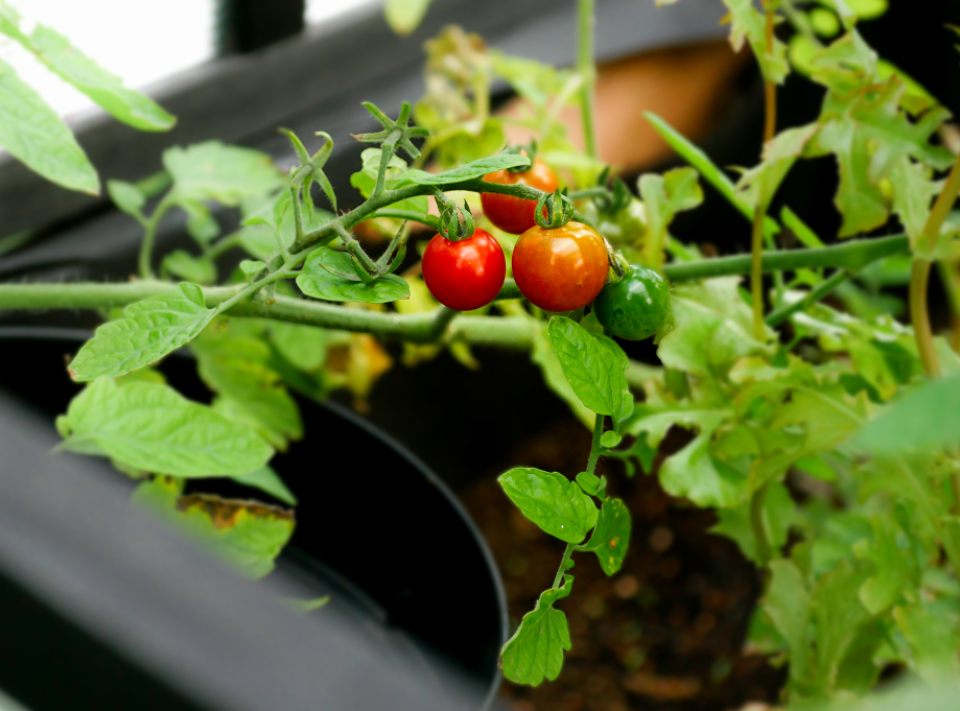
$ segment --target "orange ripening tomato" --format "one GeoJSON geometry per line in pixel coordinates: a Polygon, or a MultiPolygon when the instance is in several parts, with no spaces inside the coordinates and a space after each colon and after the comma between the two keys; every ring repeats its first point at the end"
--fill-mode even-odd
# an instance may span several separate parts
{"type": "Polygon", "coordinates": [[[547,311],[558,312],[572,311],[587,305],[600,293],[607,281],[609,262],[606,246],[601,236],[588,225],[572,221],[561,227],[548,230],[537,225],[523,233],[514,248],[512,260],[513,275],[520,291],[531,303],[547,311]]]}
{"type": "MultiPolygon", "coordinates": [[[[482,193],[481,198],[484,214],[498,228],[512,234],[521,234],[536,224],[534,217],[536,202],[508,195],[492,193],[482,193]]],[[[508,185],[524,185],[549,193],[554,192],[558,186],[558,180],[553,170],[538,158],[534,160],[529,170],[514,173],[506,169],[487,174],[484,179],[487,182],[508,185]]]]}

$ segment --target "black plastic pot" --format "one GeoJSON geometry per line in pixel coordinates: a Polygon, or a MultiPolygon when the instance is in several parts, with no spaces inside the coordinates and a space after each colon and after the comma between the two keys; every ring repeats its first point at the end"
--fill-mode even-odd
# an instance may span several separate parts
{"type": "MultiPolygon", "coordinates": [[[[496,657],[508,631],[504,593],[496,566],[479,532],[446,486],[410,453],[378,429],[338,405],[300,399],[306,437],[271,463],[298,498],[296,535],[272,575],[297,585],[304,595],[331,595],[331,604],[312,615],[332,615],[349,621],[351,629],[396,662],[397,669],[416,668],[421,676],[433,680],[438,698],[457,698],[463,684],[483,691],[460,710],[489,708],[500,682],[496,657]]],[[[0,327],[0,386],[40,410],[50,422],[65,409],[78,388],[65,373],[64,356],[75,352],[87,332],[33,327],[0,327]]],[[[192,358],[172,355],[161,366],[170,383],[186,396],[200,401],[210,397],[196,375],[192,358]]],[[[204,479],[195,488],[231,496],[266,497],[228,482],[204,479]]],[[[38,673],[38,680],[57,676],[56,668],[38,673]]],[[[4,626],[0,621],[0,653],[4,626]]]]}

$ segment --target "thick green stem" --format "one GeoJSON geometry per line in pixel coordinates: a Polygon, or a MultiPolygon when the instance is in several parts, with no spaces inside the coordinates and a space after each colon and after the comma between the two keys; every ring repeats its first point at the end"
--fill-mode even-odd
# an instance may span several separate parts
{"type": "Polygon", "coordinates": [[[593,158],[598,158],[598,149],[594,118],[594,92],[596,73],[593,56],[594,0],[578,0],[578,53],[577,68],[582,80],[581,95],[581,112],[586,153],[593,158]]]}
{"type": "MultiPolygon", "coordinates": [[[[126,283],[0,283],[0,309],[99,309],[123,306],[155,295],[179,293],[179,287],[171,282],[144,280],[126,283]]],[[[871,239],[851,240],[834,246],[812,249],[783,250],[763,253],[762,264],[764,272],[805,268],[833,267],[856,271],[881,258],[909,253],[909,242],[905,235],[871,239]]],[[[669,264],[664,267],[665,276],[673,283],[722,276],[749,274],[751,267],[751,255],[738,255],[694,262],[669,264]]],[[[242,287],[203,287],[208,305],[217,305],[240,291],[242,287]]],[[[287,299],[305,308],[316,305],[350,314],[386,315],[379,312],[322,304],[302,299],[287,299]]],[[[513,299],[521,296],[513,280],[506,280],[498,299],[513,299]]]]}
{"type": "MultiPolygon", "coordinates": [[[[833,246],[809,249],[782,250],[762,253],[761,263],[763,272],[809,268],[835,267],[856,271],[881,258],[910,253],[909,239],[904,234],[887,237],[846,241],[833,246]]],[[[664,273],[671,282],[676,282],[730,275],[743,275],[751,273],[752,255],[747,254],[690,262],[669,264],[664,267],[664,273]]]]}

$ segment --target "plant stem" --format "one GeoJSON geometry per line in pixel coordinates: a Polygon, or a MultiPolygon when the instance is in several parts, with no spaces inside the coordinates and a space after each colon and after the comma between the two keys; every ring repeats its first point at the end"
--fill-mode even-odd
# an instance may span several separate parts
{"type": "Polygon", "coordinates": [[[842,269],[837,271],[828,278],[809,291],[804,297],[790,304],[783,306],[768,314],[765,320],[767,326],[774,327],[778,325],[795,313],[808,308],[819,301],[851,277],[852,275],[848,270],[842,269]]]}
{"type": "MultiPolygon", "coordinates": [[[[805,268],[835,267],[856,271],[881,258],[909,253],[910,247],[908,238],[903,234],[888,237],[850,240],[833,246],[809,249],[782,250],[763,253],[761,263],[764,272],[805,268]]],[[[671,282],[676,282],[730,275],[743,275],[751,273],[753,256],[748,254],[700,260],[702,261],[669,264],[664,267],[664,273],[671,282]]]]}
{"type": "Polygon", "coordinates": [[[566,565],[570,558],[575,548],[575,543],[568,543],[566,547],[558,570],[551,587],[554,588],[559,588],[566,570],[566,565]]]}
{"type": "Polygon", "coordinates": [[[911,320],[920,358],[926,374],[931,378],[940,375],[940,364],[936,353],[928,311],[927,294],[931,262],[925,259],[918,257],[913,260],[909,289],[909,305],[911,320]]]}
{"type": "MultiPolygon", "coordinates": [[[[123,306],[155,295],[179,293],[176,283],[153,280],[141,280],[127,283],[0,283],[0,309],[99,309],[123,306]]],[[[764,271],[793,270],[804,268],[833,267],[856,271],[879,259],[909,252],[908,238],[903,234],[888,237],[847,241],[834,246],[811,249],[784,250],[764,253],[762,263],[764,271]]],[[[664,267],[664,274],[673,283],[723,276],[749,274],[751,267],[751,255],[737,255],[693,262],[669,264],[664,267]]],[[[301,299],[286,298],[304,309],[320,306],[345,314],[336,323],[350,320],[354,314],[396,318],[417,318],[421,315],[405,316],[332,305],[301,299]]],[[[239,292],[243,287],[203,287],[208,306],[215,306],[239,292]]],[[[506,281],[497,299],[513,299],[521,297],[515,282],[511,279],[506,281]]]]}
{"type": "Polygon", "coordinates": [[[421,223],[426,225],[435,230],[439,228],[439,219],[433,215],[420,213],[410,210],[404,210],[385,208],[370,215],[365,219],[373,219],[382,217],[400,219],[421,223]]]}
{"type": "Polygon", "coordinates": [[[155,275],[152,268],[152,255],[156,234],[160,221],[165,213],[172,204],[165,196],[158,204],[153,213],[146,223],[144,234],[139,255],[139,271],[141,279],[153,279],[155,275]]]}
{"type": "Polygon", "coordinates": [[[958,262],[955,260],[938,260],[937,265],[940,278],[945,288],[953,317],[954,340],[956,339],[957,333],[958,319],[960,319],[960,273],[958,273],[958,262]]]}
{"type": "MultiPolygon", "coordinates": [[[[766,332],[764,318],[763,281],[762,255],[766,205],[757,204],[752,222],[751,245],[752,258],[751,285],[754,337],[758,341],[764,341],[766,332]]],[[[765,97],[765,119],[763,141],[764,146],[774,137],[776,130],[776,84],[768,79],[764,81],[765,97]]],[[[770,6],[769,0],[763,0],[766,23],[766,51],[772,54],[774,41],[774,13],[770,6]]]]}
{"type": "Polygon", "coordinates": [[[772,550],[764,521],[764,504],[768,488],[766,483],[753,493],[750,508],[750,521],[756,544],[756,551],[761,567],[765,567],[772,558],[772,550]]]}
{"type": "Polygon", "coordinates": [[[581,95],[581,112],[586,153],[592,158],[598,158],[598,150],[594,119],[594,92],[596,73],[593,56],[594,0],[578,0],[578,51],[577,68],[582,80],[581,95]]]}
{"type": "MultiPolygon", "coordinates": [[[[925,256],[915,256],[911,277],[909,293],[911,322],[913,326],[918,349],[926,374],[931,377],[939,376],[941,369],[934,345],[927,303],[927,290],[931,263],[925,256]]],[[[915,251],[928,252],[934,249],[942,227],[952,208],[960,191],[960,155],[958,155],[944,186],[936,200],[924,226],[923,230],[915,251]]]]}
{"type": "Polygon", "coordinates": [[[600,440],[602,436],[604,428],[604,415],[597,414],[594,429],[590,453],[588,459],[586,471],[593,474],[601,452],[600,440]]]}
{"type": "Polygon", "coordinates": [[[756,341],[762,342],[766,341],[766,334],[764,318],[763,287],[763,226],[766,211],[757,207],[752,224],[751,239],[751,293],[754,337],[756,341]]]}
{"type": "MultiPolygon", "coordinates": [[[[601,446],[600,442],[604,428],[605,416],[597,413],[594,427],[590,452],[586,468],[586,471],[593,474],[601,452],[601,446]]],[[[573,543],[568,543],[566,547],[558,570],[551,588],[558,588],[562,581],[563,576],[566,570],[566,566],[572,553],[577,545],[573,543]]]]}

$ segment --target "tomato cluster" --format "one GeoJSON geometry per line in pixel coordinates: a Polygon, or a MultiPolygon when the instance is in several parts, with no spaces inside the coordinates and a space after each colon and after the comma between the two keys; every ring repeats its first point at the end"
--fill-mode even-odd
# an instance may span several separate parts
{"type": "MultiPolygon", "coordinates": [[[[551,312],[571,312],[593,302],[598,319],[612,335],[631,340],[647,338],[663,326],[669,314],[669,285],[659,274],[640,266],[630,266],[623,278],[608,285],[609,259],[606,242],[593,227],[575,221],[553,228],[541,227],[534,218],[537,202],[506,195],[483,193],[481,198],[486,216],[499,228],[521,236],[513,249],[512,268],[517,287],[532,304],[551,312]]],[[[438,233],[429,243],[423,257],[422,267],[424,279],[432,294],[444,305],[459,310],[473,310],[489,304],[503,287],[506,267],[504,254],[496,239],[482,229],[476,229],[469,238],[453,242],[438,233]]],[[[485,176],[488,182],[529,185],[545,192],[556,190],[557,179],[552,170],[538,159],[529,170],[517,173],[502,170],[485,176]]]]}

